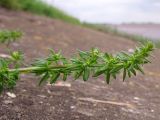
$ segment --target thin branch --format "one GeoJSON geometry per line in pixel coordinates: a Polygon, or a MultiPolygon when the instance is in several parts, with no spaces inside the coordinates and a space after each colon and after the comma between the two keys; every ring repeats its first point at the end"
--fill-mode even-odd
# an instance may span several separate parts
{"type": "Polygon", "coordinates": [[[8,72],[15,72],[16,71],[20,73],[32,73],[33,71],[44,70],[53,69],[51,70],[56,69],[66,68],[66,66],[54,66],[52,67],[47,68],[45,67],[30,67],[22,68],[12,69],[8,69],[8,72]]]}
{"type": "Polygon", "coordinates": [[[0,60],[0,89],[2,90],[5,88],[11,88],[15,86],[20,74],[23,73],[32,73],[36,75],[41,77],[39,84],[40,85],[44,82],[49,80],[51,84],[55,83],[58,79],[61,79],[66,80],[68,76],[73,76],[75,80],[81,77],[82,77],[84,81],[86,81],[91,77],[99,77],[100,75],[104,75],[106,79],[107,84],[111,83],[110,82],[111,77],[112,78],[116,79],[116,77],[119,73],[123,72],[123,80],[134,75],[136,76],[136,72],[139,71],[144,74],[142,67],[145,64],[151,62],[147,59],[150,55],[150,53],[153,49],[153,44],[151,43],[147,43],[146,45],[136,49],[132,54],[127,53],[123,52],[113,55],[107,53],[103,53],[101,52],[97,49],[91,49],[91,51],[79,51],[78,55],[75,57],[68,60],[59,53],[55,53],[52,49],[50,55],[46,58],[37,60],[32,64],[28,67],[21,68],[19,63],[21,63],[22,57],[23,55],[18,52],[13,52],[11,55],[11,60],[1,59],[0,60]]]}
{"type": "Polygon", "coordinates": [[[117,102],[113,101],[109,101],[99,100],[91,98],[78,98],[78,100],[83,101],[85,101],[95,103],[109,104],[113,105],[124,106],[128,107],[132,109],[136,107],[135,106],[131,104],[127,103],[117,102]]]}

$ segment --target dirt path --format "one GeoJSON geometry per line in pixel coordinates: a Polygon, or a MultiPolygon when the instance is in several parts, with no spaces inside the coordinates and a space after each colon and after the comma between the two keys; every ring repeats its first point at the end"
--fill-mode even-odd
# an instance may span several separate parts
{"type": "MultiPolygon", "coordinates": [[[[65,83],[60,82],[54,86],[47,85],[39,88],[37,85],[39,79],[31,75],[22,75],[21,79],[18,83],[16,88],[12,91],[16,96],[16,98],[11,98],[5,93],[0,96],[0,120],[160,120],[160,80],[160,74],[160,51],[155,49],[154,55],[157,58],[152,58],[152,64],[145,66],[146,76],[139,75],[130,79],[123,83],[121,78],[112,81],[110,85],[105,84],[103,77],[96,79],[90,79],[87,83],[80,80],[76,81],[70,80],[65,83]]],[[[2,9],[0,9],[0,29],[19,29],[24,32],[24,36],[22,40],[11,45],[10,47],[15,50],[20,49],[25,53],[27,63],[37,57],[42,57],[48,55],[48,48],[52,48],[56,50],[62,50],[65,56],[69,56],[76,52],[76,49],[86,50],[95,46],[105,51],[114,53],[123,50],[127,50],[135,47],[136,43],[126,39],[106,34],[72,25],[56,20],[49,19],[49,18],[34,16],[30,14],[10,12],[2,9]]],[[[4,46],[0,44],[0,52],[5,53],[6,51],[4,46]]]]}

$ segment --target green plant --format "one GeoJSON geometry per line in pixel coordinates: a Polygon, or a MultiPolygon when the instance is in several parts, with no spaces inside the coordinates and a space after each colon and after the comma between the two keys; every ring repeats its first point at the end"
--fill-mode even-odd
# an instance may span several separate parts
{"type": "Polygon", "coordinates": [[[148,42],[135,50],[133,53],[130,53],[122,52],[115,55],[100,52],[98,49],[94,48],[89,51],[85,52],[86,51],[79,51],[77,56],[74,57],[70,59],[66,59],[60,52],[56,53],[52,50],[50,50],[50,55],[47,57],[43,59],[38,59],[32,64],[28,66],[30,67],[21,68],[21,65],[23,56],[22,54],[18,52],[14,52],[11,54],[9,59],[4,58],[0,58],[0,89],[1,93],[4,89],[8,88],[12,88],[15,86],[20,74],[22,73],[26,74],[31,73],[41,77],[39,84],[40,85],[45,82],[49,81],[52,85],[54,83],[59,79],[63,79],[64,81],[66,80],[68,76],[73,76],[75,80],[80,78],[81,76],[85,82],[86,81],[88,80],[90,76],[95,77],[97,77],[101,75],[105,75],[106,81],[109,85],[111,77],[115,79],[118,74],[122,72],[123,74],[123,80],[125,80],[127,76],[130,77],[133,75],[136,75],[136,71],[141,71],[139,72],[144,73],[142,67],[145,64],[150,62],[148,59],[149,56],[154,47],[152,43],[148,42]]]}
{"type": "Polygon", "coordinates": [[[74,24],[80,24],[80,21],[74,17],[73,17],[70,15],[69,15],[56,7],[52,5],[50,5],[41,0],[19,0],[19,4],[21,5],[21,9],[25,11],[30,11],[28,12],[34,13],[40,15],[48,16],[49,17],[59,19],[64,21],[67,22],[74,24]]]}
{"type": "Polygon", "coordinates": [[[19,5],[18,0],[0,0],[0,6],[1,6],[8,9],[12,9],[16,10],[20,8],[20,3],[19,5]]]}
{"type": "Polygon", "coordinates": [[[80,25],[80,21],[76,18],[68,14],[63,11],[52,5],[50,5],[45,2],[41,0],[0,0],[0,6],[1,6],[8,9],[15,10],[19,10],[26,11],[36,14],[45,16],[57,19],[61,19],[60,20],[74,24],[80,25]]]}
{"type": "Polygon", "coordinates": [[[4,31],[0,31],[0,43],[4,43],[8,45],[12,42],[13,42],[19,39],[20,37],[21,39],[22,33],[23,32],[18,31],[14,31],[2,30],[4,31]]]}

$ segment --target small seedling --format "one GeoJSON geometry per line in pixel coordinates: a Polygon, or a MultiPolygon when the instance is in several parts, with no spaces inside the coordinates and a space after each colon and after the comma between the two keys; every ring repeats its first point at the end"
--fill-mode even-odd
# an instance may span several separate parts
{"type": "Polygon", "coordinates": [[[54,50],[50,50],[50,54],[48,57],[44,58],[38,59],[32,64],[28,67],[20,68],[21,64],[22,56],[19,52],[15,52],[11,54],[11,58],[9,59],[4,58],[0,58],[0,89],[1,93],[4,89],[8,88],[12,88],[15,86],[20,74],[27,74],[31,73],[41,77],[40,82],[39,80],[39,85],[48,81],[52,84],[54,84],[59,78],[59,80],[64,79],[62,80],[66,81],[68,76],[73,76],[75,80],[79,79],[81,76],[84,81],[86,81],[91,77],[98,77],[102,75],[104,76],[107,84],[109,84],[111,79],[112,78],[116,79],[117,75],[121,73],[122,71],[123,75],[123,82],[126,78],[127,77],[136,76],[137,71],[139,71],[144,74],[142,67],[144,64],[149,63],[148,57],[150,56],[150,52],[153,51],[154,47],[152,43],[148,42],[140,47],[135,49],[136,50],[132,53],[121,52],[115,55],[110,54],[101,52],[98,48],[94,48],[89,51],[78,51],[78,55],[73,58],[68,59],[63,56],[60,52],[56,53],[54,50]]]}
{"type": "Polygon", "coordinates": [[[17,31],[10,31],[6,30],[4,31],[0,31],[0,43],[5,43],[3,44],[9,45],[10,43],[15,41],[19,39],[20,37],[21,39],[22,33],[23,32],[17,31]]]}

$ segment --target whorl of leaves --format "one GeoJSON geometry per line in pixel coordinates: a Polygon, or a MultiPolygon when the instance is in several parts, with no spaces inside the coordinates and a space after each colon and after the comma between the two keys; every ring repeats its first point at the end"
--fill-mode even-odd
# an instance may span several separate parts
{"type": "Polygon", "coordinates": [[[2,30],[4,31],[0,31],[0,43],[4,43],[8,45],[8,44],[17,40],[20,38],[21,38],[22,34],[22,32],[18,31],[14,31],[2,30]]]}
{"type": "Polygon", "coordinates": [[[10,72],[9,69],[11,68],[18,69],[20,66],[22,61],[23,55],[19,52],[12,52],[9,59],[1,58],[0,59],[0,93],[5,89],[9,89],[13,88],[16,84],[16,83],[19,78],[19,71],[17,70],[10,72]]]}
{"type": "Polygon", "coordinates": [[[75,80],[80,78],[81,76],[84,81],[88,80],[90,76],[93,77],[99,77],[100,75],[104,75],[107,83],[109,84],[111,79],[112,78],[116,79],[117,75],[122,72],[123,74],[123,80],[134,75],[136,75],[137,71],[144,73],[142,67],[145,64],[150,62],[148,59],[149,56],[154,47],[152,43],[148,42],[135,50],[133,53],[130,53],[122,52],[115,55],[100,52],[99,50],[95,48],[90,50],[91,51],[84,52],[86,51],[79,51],[77,56],[68,60],[63,56],[62,56],[60,52],[56,54],[52,49],[50,53],[50,54],[47,58],[41,59],[36,60],[30,67],[23,68],[19,68],[19,64],[17,65],[14,63],[21,60],[21,56],[18,52],[11,55],[12,59],[11,60],[7,60],[3,58],[0,59],[0,88],[1,92],[4,88],[11,88],[15,85],[18,78],[19,74],[24,73],[33,73],[37,76],[41,77],[39,84],[40,85],[45,82],[48,81],[52,84],[56,82],[59,79],[63,79],[64,81],[66,80],[68,76],[73,76],[75,80]]]}
{"type": "Polygon", "coordinates": [[[87,52],[83,51],[79,51],[78,56],[69,60],[68,60],[59,53],[56,54],[55,52],[51,51],[51,52],[50,56],[45,59],[41,59],[36,61],[33,65],[34,67],[38,67],[40,68],[35,70],[31,71],[37,75],[42,76],[42,78],[40,82],[40,84],[44,81],[49,80],[51,84],[56,82],[58,78],[63,77],[63,80],[66,80],[68,75],[72,75],[76,79],[82,77],[84,81],[88,80],[90,76],[95,77],[97,77],[101,75],[105,75],[106,81],[109,85],[110,79],[112,76],[115,80],[117,75],[121,72],[123,72],[123,80],[125,80],[127,76],[130,77],[133,75],[136,75],[136,71],[141,71],[139,72],[144,73],[142,67],[142,66],[150,61],[147,59],[150,53],[153,49],[153,44],[151,43],[147,43],[146,45],[139,48],[135,48],[137,49],[131,54],[124,52],[119,53],[115,55],[100,52],[98,49],[91,49],[93,50],[87,52]]]}

